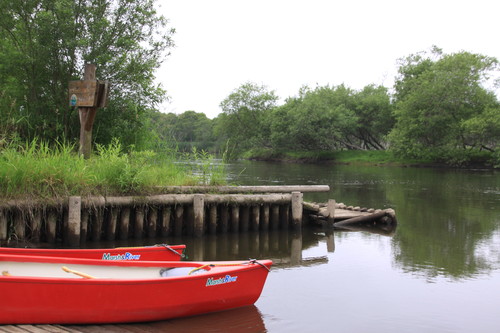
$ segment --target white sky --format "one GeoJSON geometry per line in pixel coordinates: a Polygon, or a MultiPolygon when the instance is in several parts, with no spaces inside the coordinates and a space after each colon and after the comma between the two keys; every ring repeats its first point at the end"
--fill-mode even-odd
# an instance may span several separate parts
{"type": "Polygon", "coordinates": [[[288,97],[297,95],[300,86],[335,85],[343,84],[356,90],[373,83],[391,87],[397,70],[397,59],[421,51],[429,50],[433,44],[441,48],[446,54],[463,50],[500,59],[500,0],[341,0],[158,0],[160,11],[177,31],[173,38],[176,45],[156,76],[171,98],[170,103],[163,104],[161,112],[183,113],[188,110],[205,113],[210,119],[220,114],[219,103],[242,84],[249,81],[265,85],[281,98],[280,104],[288,97]]]}

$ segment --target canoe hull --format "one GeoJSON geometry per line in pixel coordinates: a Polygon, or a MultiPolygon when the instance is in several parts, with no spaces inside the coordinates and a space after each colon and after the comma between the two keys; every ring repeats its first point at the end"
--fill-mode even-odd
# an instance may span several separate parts
{"type": "MultiPolygon", "coordinates": [[[[95,279],[0,276],[0,295],[2,295],[2,311],[0,311],[0,324],[94,324],[151,321],[168,319],[230,309],[254,304],[260,296],[272,261],[264,260],[257,263],[244,264],[233,262],[217,263],[207,271],[194,275],[165,278],[139,279],[134,280],[97,278],[95,279]]],[[[151,266],[172,266],[172,262],[154,262],[116,263],[117,264],[151,266]]],[[[177,262],[178,265],[195,264],[205,266],[204,262],[197,263],[177,262]]],[[[69,265],[73,262],[60,262],[69,265]]],[[[0,268],[2,259],[0,255],[0,268]]]]}
{"type": "Polygon", "coordinates": [[[14,248],[0,247],[0,254],[13,255],[45,256],[54,257],[105,260],[128,260],[133,261],[137,260],[150,261],[173,261],[181,259],[186,246],[184,245],[157,245],[153,246],[132,247],[124,248],[94,249],[46,249],[24,248],[14,248]]]}

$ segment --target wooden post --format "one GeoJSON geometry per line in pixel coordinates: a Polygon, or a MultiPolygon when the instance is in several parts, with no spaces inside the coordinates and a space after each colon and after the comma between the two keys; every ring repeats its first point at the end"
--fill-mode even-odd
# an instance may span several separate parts
{"type": "Polygon", "coordinates": [[[182,205],[177,205],[175,209],[175,229],[174,227],[175,236],[181,236],[183,232],[183,223],[184,213],[184,209],[182,205]]]}
{"type": "Polygon", "coordinates": [[[292,228],[298,230],[296,229],[301,229],[302,225],[303,205],[303,193],[299,192],[292,192],[291,208],[292,212],[292,228]]]}
{"type": "MultiPolygon", "coordinates": [[[[80,131],[80,141],[79,154],[82,155],[86,159],[90,158],[91,151],[92,133],[92,129],[96,113],[97,107],[79,107],[80,131]]],[[[84,80],[96,80],[96,64],[85,64],[84,75],[84,80]]]]}
{"type": "Polygon", "coordinates": [[[285,230],[287,230],[289,226],[290,218],[289,214],[290,206],[287,204],[283,205],[281,205],[279,210],[280,220],[280,229],[285,230]]]}
{"type": "Polygon", "coordinates": [[[231,208],[231,231],[237,233],[239,232],[239,225],[240,221],[239,214],[239,206],[237,205],[233,205],[231,208]]]}
{"type": "Polygon", "coordinates": [[[54,244],[56,241],[56,234],[57,220],[57,216],[56,211],[55,211],[51,209],[51,210],[48,211],[47,216],[47,235],[46,233],[47,238],[47,242],[50,244],[54,244]]]}
{"type": "Polygon", "coordinates": [[[158,217],[158,211],[156,207],[152,207],[149,213],[148,223],[147,234],[148,237],[152,238],[156,236],[157,227],[158,217]]]}
{"type": "Polygon", "coordinates": [[[0,210],[0,241],[5,240],[7,240],[8,234],[8,226],[7,217],[4,211],[5,210],[0,210]]]}
{"type": "Polygon", "coordinates": [[[216,234],[217,228],[217,206],[214,204],[210,206],[209,211],[209,234],[213,235],[216,234]]]}
{"type": "Polygon", "coordinates": [[[184,233],[191,236],[194,235],[194,206],[192,204],[185,206],[185,213],[184,211],[185,216],[183,230],[184,228],[184,233]]]}
{"type": "Polygon", "coordinates": [[[249,228],[250,212],[250,207],[246,205],[245,205],[241,207],[240,227],[240,232],[248,232],[249,228]]]}
{"type": "Polygon", "coordinates": [[[204,209],[205,211],[204,202],[204,195],[200,194],[195,194],[193,199],[194,219],[194,234],[196,237],[200,237],[203,235],[204,229],[204,209]]]}
{"type": "MultiPolygon", "coordinates": [[[[86,242],[88,233],[88,229],[89,219],[90,215],[88,209],[83,209],[83,211],[81,213],[81,221],[80,238],[80,242],[81,244],[86,242]]],[[[55,229],[54,230],[54,236],[55,234],[55,229]]],[[[54,223],[54,228],[55,228],[55,224],[54,223]]]]}
{"type": "Polygon", "coordinates": [[[95,209],[95,213],[93,221],[92,220],[91,238],[93,241],[97,241],[101,240],[101,235],[103,231],[104,210],[104,207],[100,207],[95,209]]]}
{"type": "Polygon", "coordinates": [[[161,231],[161,236],[166,237],[164,236],[168,236],[171,232],[171,228],[172,230],[170,219],[171,221],[171,207],[169,206],[164,206],[162,210],[161,231]]]}
{"type": "Polygon", "coordinates": [[[259,230],[260,220],[260,206],[258,205],[254,205],[256,206],[252,206],[252,213],[251,226],[251,230],[257,231],[259,230]]]}
{"type": "Polygon", "coordinates": [[[122,207],[121,211],[119,224],[118,229],[119,237],[122,241],[128,239],[130,220],[130,214],[131,210],[129,206],[124,206],[126,207],[122,207]]]}
{"type": "Polygon", "coordinates": [[[223,203],[220,207],[221,221],[220,219],[221,224],[221,228],[220,228],[222,233],[227,233],[228,231],[228,223],[229,219],[228,206],[224,204],[223,203]]]}
{"type": "Polygon", "coordinates": [[[40,240],[41,232],[42,218],[42,214],[40,210],[36,209],[32,211],[31,218],[31,241],[38,243],[40,240]]]}
{"type": "Polygon", "coordinates": [[[276,205],[276,204],[271,207],[271,218],[270,222],[271,226],[271,230],[278,230],[279,226],[279,205],[276,205]]]}
{"type": "Polygon", "coordinates": [[[25,237],[25,226],[26,228],[25,222],[23,218],[22,212],[23,211],[19,210],[15,212],[14,213],[14,224],[15,234],[18,240],[23,240],[25,237]]]}
{"type": "Polygon", "coordinates": [[[144,207],[136,207],[135,210],[135,216],[134,233],[134,237],[137,239],[141,239],[143,234],[144,224],[144,215],[145,215],[144,211],[144,207]]]}
{"type": "Polygon", "coordinates": [[[328,227],[329,227],[333,226],[335,215],[336,201],[333,199],[329,199],[328,202],[327,207],[328,215],[327,219],[328,227]]]}
{"type": "Polygon", "coordinates": [[[111,206],[110,211],[108,218],[108,222],[107,226],[106,235],[108,240],[115,240],[116,236],[117,223],[118,217],[118,211],[116,207],[112,207],[111,206]]]}
{"type": "Polygon", "coordinates": [[[264,204],[262,207],[262,212],[261,217],[262,215],[261,225],[261,229],[265,230],[269,230],[270,211],[270,207],[269,204],[264,204]]]}
{"type": "Polygon", "coordinates": [[[80,243],[81,214],[81,197],[75,196],[70,196],[68,202],[68,217],[67,224],[65,227],[65,233],[64,242],[72,247],[79,247],[80,243]]]}

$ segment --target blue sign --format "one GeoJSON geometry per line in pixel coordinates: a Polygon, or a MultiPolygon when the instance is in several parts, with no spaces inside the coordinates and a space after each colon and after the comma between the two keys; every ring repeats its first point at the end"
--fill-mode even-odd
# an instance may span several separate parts
{"type": "Polygon", "coordinates": [[[70,99],[70,106],[74,107],[75,105],[76,107],[77,101],[77,96],[74,94],[73,94],[70,99]]]}

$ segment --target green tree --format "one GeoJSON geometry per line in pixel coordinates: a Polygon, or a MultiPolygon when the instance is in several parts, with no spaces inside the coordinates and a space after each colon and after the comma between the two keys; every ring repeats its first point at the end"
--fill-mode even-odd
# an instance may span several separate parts
{"type": "Polygon", "coordinates": [[[306,87],[301,88],[298,97],[289,98],[284,105],[276,110],[273,117],[271,139],[276,149],[288,147],[299,150],[328,150],[344,148],[355,149],[361,149],[359,141],[350,135],[353,130],[357,126],[358,118],[355,113],[354,108],[353,90],[341,85],[333,88],[328,86],[316,87],[313,91],[306,87]]]}
{"type": "Polygon", "coordinates": [[[200,150],[211,151],[215,151],[215,138],[213,134],[213,130],[214,122],[208,118],[204,113],[198,113],[194,111],[187,111],[179,115],[171,113],[165,114],[157,112],[152,116],[152,120],[150,126],[151,130],[158,134],[160,140],[170,147],[175,146],[180,150],[190,152],[195,147],[200,150]]]}
{"type": "Polygon", "coordinates": [[[499,103],[494,93],[485,88],[491,74],[498,71],[498,61],[494,58],[467,52],[462,52],[446,55],[435,47],[430,55],[421,53],[402,59],[395,85],[395,110],[396,124],[390,135],[392,148],[401,155],[409,157],[455,160],[459,161],[484,149],[494,151],[498,143],[498,134],[492,133],[500,133],[499,120],[499,103]]]}
{"type": "MultiPolygon", "coordinates": [[[[68,107],[67,87],[68,81],[82,78],[84,63],[94,63],[98,66],[97,77],[111,81],[110,101],[108,108],[97,113],[94,137],[96,141],[109,142],[112,137],[119,137],[124,144],[138,144],[147,133],[143,126],[151,112],[164,97],[164,92],[154,81],[154,70],[159,67],[163,57],[172,45],[171,37],[174,31],[167,28],[167,20],[156,13],[153,0],[101,0],[97,1],[53,0],[5,0],[0,3],[0,91],[4,97],[12,102],[17,113],[11,115],[21,137],[26,138],[37,136],[50,139],[59,138],[73,139],[79,136],[79,126],[76,112],[68,107]]],[[[3,115],[8,112],[2,107],[3,115]]]]}
{"type": "Polygon", "coordinates": [[[390,131],[394,125],[394,121],[393,110],[388,89],[382,86],[368,85],[360,91],[355,92],[353,96],[354,102],[354,111],[358,120],[357,124],[352,130],[351,135],[358,140],[361,147],[367,149],[384,150],[386,147],[386,136],[390,131]]]}
{"type": "Polygon", "coordinates": [[[266,119],[271,111],[276,105],[278,98],[273,91],[269,91],[266,86],[249,82],[243,84],[222,101],[220,106],[223,111],[223,115],[219,117],[218,124],[218,134],[229,139],[241,149],[263,146],[269,146],[269,141],[270,129],[266,119]]]}

